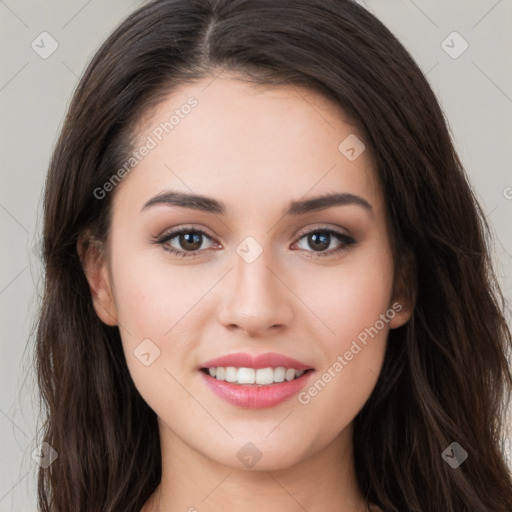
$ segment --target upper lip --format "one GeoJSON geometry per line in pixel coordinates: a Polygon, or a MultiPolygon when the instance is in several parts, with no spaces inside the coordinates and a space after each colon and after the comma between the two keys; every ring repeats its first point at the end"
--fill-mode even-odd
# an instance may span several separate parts
{"type": "Polygon", "coordinates": [[[253,355],[246,353],[235,353],[222,356],[205,362],[200,365],[198,369],[214,367],[226,367],[249,368],[258,369],[270,367],[274,368],[283,367],[288,369],[292,368],[298,370],[304,370],[311,369],[312,367],[295,359],[289,357],[282,354],[272,352],[268,352],[257,355],[253,355]]]}

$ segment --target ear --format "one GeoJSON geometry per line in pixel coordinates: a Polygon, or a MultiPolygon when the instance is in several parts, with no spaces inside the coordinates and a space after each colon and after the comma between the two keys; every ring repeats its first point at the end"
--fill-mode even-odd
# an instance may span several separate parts
{"type": "Polygon", "coordinates": [[[407,323],[412,316],[415,307],[417,291],[416,265],[414,255],[410,249],[400,255],[399,260],[395,274],[392,297],[390,308],[395,312],[395,316],[389,322],[391,329],[397,328],[407,323]]]}
{"type": "Polygon", "coordinates": [[[97,314],[101,321],[110,326],[118,325],[118,318],[112,291],[111,280],[108,270],[106,256],[103,249],[103,244],[97,240],[87,231],[80,236],[77,245],[77,250],[85,276],[89,284],[94,307],[97,314]]]}

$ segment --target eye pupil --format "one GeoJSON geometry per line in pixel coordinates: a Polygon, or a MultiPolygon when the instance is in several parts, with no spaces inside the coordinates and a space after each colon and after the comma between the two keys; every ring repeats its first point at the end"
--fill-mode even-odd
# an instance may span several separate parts
{"type": "Polygon", "coordinates": [[[316,232],[308,235],[308,242],[310,246],[316,250],[323,250],[328,248],[330,241],[330,234],[323,232],[316,232]]]}
{"type": "Polygon", "coordinates": [[[183,249],[187,249],[193,251],[200,249],[202,242],[202,237],[201,233],[191,231],[189,232],[179,234],[179,243],[183,249]]]}

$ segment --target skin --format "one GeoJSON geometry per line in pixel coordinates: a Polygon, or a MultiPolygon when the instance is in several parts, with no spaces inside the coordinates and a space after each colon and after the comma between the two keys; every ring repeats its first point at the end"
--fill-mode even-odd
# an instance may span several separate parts
{"type": "MultiPolygon", "coordinates": [[[[142,511],[164,511],[315,511],[366,512],[366,502],[356,484],[352,454],[352,422],[372,392],[382,367],[388,332],[410,320],[411,309],[402,297],[392,297],[394,269],[383,196],[374,175],[373,164],[368,149],[351,162],[338,149],[340,142],[355,131],[337,106],[315,92],[293,86],[259,87],[226,73],[212,81],[211,77],[175,90],[140,126],[140,143],[192,95],[199,103],[114,189],[112,224],[109,237],[104,247],[91,246],[84,257],[96,313],[105,324],[119,326],[128,368],[139,392],[158,416],[163,464],[162,483],[142,511]],[[372,325],[398,301],[402,308],[308,404],[302,404],[295,396],[272,408],[248,409],[229,404],[209,391],[196,368],[209,359],[233,352],[262,353],[273,350],[304,362],[315,369],[308,388],[342,356],[361,332],[372,325]],[[226,203],[227,216],[162,204],[141,210],[148,200],[167,189],[204,195],[226,203]],[[368,201],[373,213],[358,205],[344,205],[296,216],[282,216],[289,202],[331,192],[351,193],[368,201]],[[162,245],[149,243],[158,236],[184,225],[205,231],[199,255],[184,258],[171,255],[162,245]],[[304,233],[328,227],[355,238],[356,244],[321,258],[304,233]],[[148,337],[160,349],[160,356],[147,367],[132,352],[148,337]],[[250,264],[238,255],[235,248],[249,235],[263,248],[260,256],[250,264]],[[251,469],[245,466],[236,453],[250,441],[263,456],[251,469]]],[[[185,253],[187,249],[177,236],[166,244],[185,253]]],[[[334,235],[325,253],[344,245],[334,235]]]]}

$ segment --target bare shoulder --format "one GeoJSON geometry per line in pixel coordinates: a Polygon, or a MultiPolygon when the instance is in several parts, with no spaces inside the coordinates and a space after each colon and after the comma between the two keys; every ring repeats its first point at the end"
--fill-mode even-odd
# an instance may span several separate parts
{"type": "Polygon", "coordinates": [[[378,506],[374,504],[370,504],[369,506],[370,508],[370,512],[383,512],[381,508],[378,506]]]}

